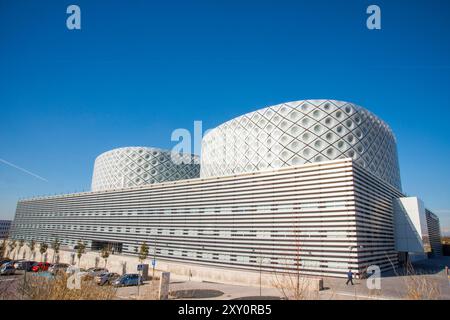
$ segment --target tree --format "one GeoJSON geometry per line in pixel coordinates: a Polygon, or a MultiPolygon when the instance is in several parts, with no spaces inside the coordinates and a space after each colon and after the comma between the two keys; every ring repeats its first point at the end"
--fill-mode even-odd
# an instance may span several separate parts
{"type": "Polygon", "coordinates": [[[40,247],[40,251],[39,249],[41,256],[41,262],[45,262],[43,260],[43,255],[47,252],[48,246],[45,242],[41,242],[40,247]]]}
{"type": "MultiPolygon", "coordinates": [[[[149,246],[145,243],[147,242],[143,242],[140,247],[138,256],[140,263],[144,263],[142,262],[148,257],[149,251],[149,246]]],[[[141,278],[141,271],[139,272],[138,287],[138,296],[139,294],[139,289],[141,278]]]]}
{"type": "Polygon", "coordinates": [[[60,242],[57,238],[52,242],[51,247],[53,249],[53,253],[52,262],[55,262],[55,255],[58,256],[59,254],[60,245],[62,244],[60,242]]]}
{"type": "Polygon", "coordinates": [[[35,256],[36,241],[32,239],[32,240],[29,241],[28,244],[27,244],[30,249],[30,259],[32,256],[34,260],[35,256]]]}
{"type": "Polygon", "coordinates": [[[24,239],[20,239],[18,243],[18,253],[20,257],[20,252],[22,248],[24,245],[24,239]]]}
{"type": "Polygon", "coordinates": [[[104,259],[105,263],[105,269],[107,265],[107,260],[111,252],[111,247],[109,246],[104,246],[102,249],[100,254],[103,259],[104,259]]]}
{"type": "MultiPolygon", "coordinates": [[[[12,240],[14,241],[10,241],[8,245],[9,247],[9,253],[8,255],[12,253],[15,249],[17,245],[17,244],[16,240],[12,240]]],[[[15,257],[16,256],[12,257],[15,258],[15,257]]]]}
{"type": "Polygon", "coordinates": [[[145,243],[147,242],[143,242],[140,247],[139,253],[138,257],[140,262],[142,263],[148,256],[149,252],[149,246],[145,243]]]}
{"type": "Polygon", "coordinates": [[[0,246],[0,258],[3,258],[7,248],[7,240],[5,239],[4,238],[0,246]]]}
{"type": "Polygon", "coordinates": [[[274,270],[274,279],[272,285],[281,292],[285,299],[291,300],[313,300],[318,298],[318,288],[321,284],[316,284],[316,279],[308,277],[302,274],[302,268],[306,265],[312,266],[311,252],[302,252],[301,234],[299,222],[299,218],[297,218],[293,231],[294,242],[293,240],[294,250],[293,255],[280,264],[283,270],[278,271],[274,270]]]}
{"type": "Polygon", "coordinates": [[[79,267],[82,255],[85,253],[86,245],[85,243],[80,240],[79,240],[77,244],[76,250],[77,252],[78,262],[79,267]]]}

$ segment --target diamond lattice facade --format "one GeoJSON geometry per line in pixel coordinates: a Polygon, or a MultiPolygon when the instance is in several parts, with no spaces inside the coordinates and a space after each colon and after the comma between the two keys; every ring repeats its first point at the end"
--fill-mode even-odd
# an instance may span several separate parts
{"type": "Polygon", "coordinates": [[[155,148],[137,147],[127,147],[112,150],[102,154],[95,159],[92,187],[92,191],[126,188],[168,181],[197,178],[200,170],[199,157],[185,154],[182,155],[155,148]]]}
{"type": "Polygon", "coordinates": [[[332,100],[307,100],[285,103],[261,109],[236,118],[221,125],[209,132],[202,141],[201,177],[221,176],[270,169],[345,158],[352,158],[356,163],[397,188],[401,191],[401,186],[395,136],[388,125],[366,109],[351,103],[332,100]]]}

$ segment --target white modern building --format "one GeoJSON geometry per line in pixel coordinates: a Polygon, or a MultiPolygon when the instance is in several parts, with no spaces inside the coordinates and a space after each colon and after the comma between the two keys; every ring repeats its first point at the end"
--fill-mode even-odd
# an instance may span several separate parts
{"type": "MultiPolygon", "coordinates": [[[[358,273],[374,263],[386,271],[409,257],[426,257],[431,254],[439,255],[439,220],[416,198],[412,200],[402,193],[395,138],[391,130],[382,120],[363,108],[350,103],[331,100],[308,100],[281,104],[256,111],[231,120],[210,131],[203,139],[201,164],[174,164],[168,152],[157,149],[129,148],[113,150],[98,157],[95,165],[91,192],[19,200],[12,231],[13,238],[49,242],[57,237],[65,246],[72,247],[81,239],[95,251],[108,244],[122,254],[135,255],[140,244],[146,242],[150,247],[150,255],[164,261],[238,270],[286,272],[299,269],[305,274],[314,275],[345,276],[349,268],[358,273]]],[[[182,155],[187,159],[196,160],[195,156],[182,155]]]]}

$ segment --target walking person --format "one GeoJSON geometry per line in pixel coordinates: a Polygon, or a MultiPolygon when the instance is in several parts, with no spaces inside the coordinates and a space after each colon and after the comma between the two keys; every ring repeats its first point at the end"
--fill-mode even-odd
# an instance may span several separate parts
{"type": "Polygon", "coordinates": [[[351,270],[349,270],[347,274],[347,280],[346,284],[347,286],[350,281],[351,285],[354,285],[353,280],[353,274],[351,270]]]}

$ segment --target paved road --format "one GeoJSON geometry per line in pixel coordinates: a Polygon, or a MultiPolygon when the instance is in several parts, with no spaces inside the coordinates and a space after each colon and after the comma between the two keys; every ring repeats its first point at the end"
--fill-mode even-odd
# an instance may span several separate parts
{"type": "Polygon", "coordinates": [[[18,290],[19,281],[24,278],[22,274],[16,274],[14,275],[4,275],[0,276],[0,299],[3,300],[11,300],[18,299],[20,298],[18,290]]]}

